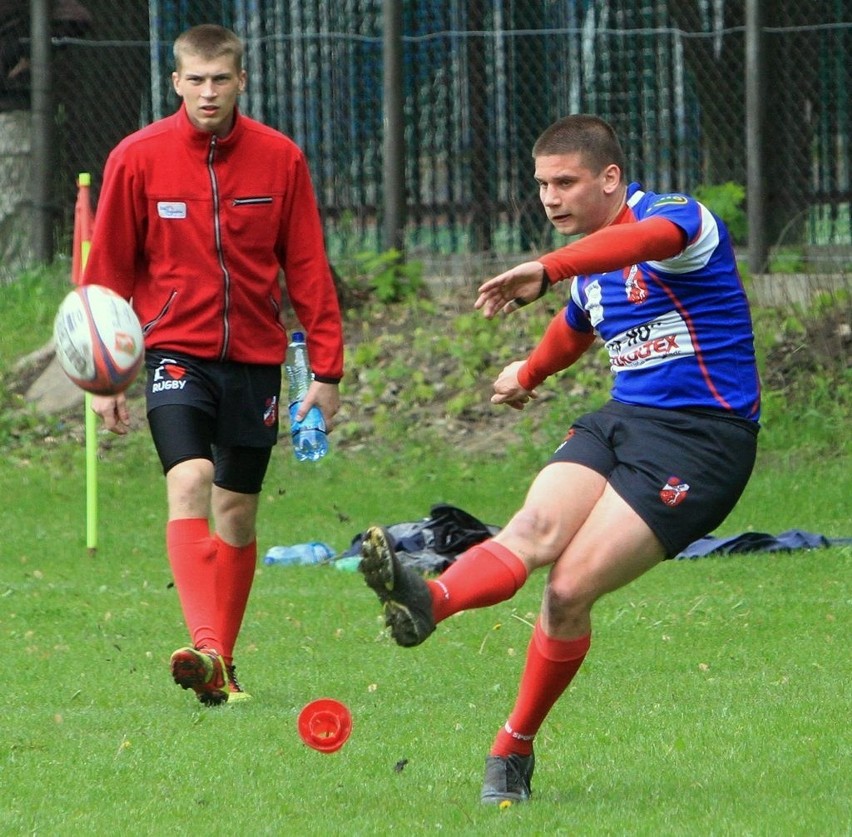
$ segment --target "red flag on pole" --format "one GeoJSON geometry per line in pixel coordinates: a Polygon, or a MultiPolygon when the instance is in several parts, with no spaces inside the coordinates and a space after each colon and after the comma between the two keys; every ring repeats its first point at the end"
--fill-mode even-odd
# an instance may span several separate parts
{"type": "Polygon", "coordinates": [[[90,191],[91,177],[89,173],[81,173],[77,180],[78,192],[75,206],[72,263],[72,280],[75,285],[81,285],[83,273],[90,246],[94,222],[94,214],[92,210],[90,191]]]}

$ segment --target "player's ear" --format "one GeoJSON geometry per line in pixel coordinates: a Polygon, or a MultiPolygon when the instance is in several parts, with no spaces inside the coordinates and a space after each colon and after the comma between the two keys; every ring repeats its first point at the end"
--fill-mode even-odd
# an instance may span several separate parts
{"type": "Polygon", "coordinates": [[[179,75],[176,71],[171,73],[171,78],[172,82],[175,93],[179,96],[181,96],[179,85],[179,75]]]}
{"type": "Polygon", "coordinates": [[[604,181],[604,187],[606,192],[610,193],[614,191],[620,186],[622,178],[622,173],[620,167],[615,164],[611,164],[606,166],[603,173],[604,181]]]}

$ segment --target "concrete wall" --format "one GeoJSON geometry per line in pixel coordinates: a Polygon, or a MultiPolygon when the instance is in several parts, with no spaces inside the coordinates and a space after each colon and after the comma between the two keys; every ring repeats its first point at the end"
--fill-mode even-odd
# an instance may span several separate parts
{"type": "Polygon", "coordinates": [[[10,281],[31,259],[30,235],[31,215],[28,199],[30,187],[31,164],[30,111],[12,111],[0,113],[0,283],[10,281]]]}

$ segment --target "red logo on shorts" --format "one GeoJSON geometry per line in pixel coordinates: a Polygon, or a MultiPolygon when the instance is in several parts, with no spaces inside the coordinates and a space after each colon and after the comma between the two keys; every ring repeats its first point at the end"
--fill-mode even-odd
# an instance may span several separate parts
{"type": "Polygon", "coordinates": [[[186,374],[186,368],[178,364],[178,362],[170,358],[163,358],[160,362],[154,374],[154,381],[163,381],[167,378],[176,381],[181,380],[186,374]]]}
{"type": "Polygon", "coordinates": [[[266,427],[272,427],[276,422],[278,414],[278,400],[277,396],[274,396],[269,399],[267,399],[263,415],[263,421],[266,427]]]}
{"type": "Polygon", "coordinates": [[[151,390],[152,394],[172,390],[183,390],[186,385],[187,381],[183,380],[187,372],[186,368],[178,364],[178,362],[170,358],[163,358],[154,372],[151,390]]]}
{"type": "Polygon", "coordinates": [[[559,445],[554,453],[554,454],[560,451],[575,434],[575,430],[572,426],[568,431],[563,441],[559,445]]]}
{"type": "Polygon", "coordinates": [[[660,491],[660,497],[663,503],[669,506],[674,507],[680,504],[686,497],[690,487],[687,483],[681,481],[679,477],[672,476],[667,481],[660,491]]]}

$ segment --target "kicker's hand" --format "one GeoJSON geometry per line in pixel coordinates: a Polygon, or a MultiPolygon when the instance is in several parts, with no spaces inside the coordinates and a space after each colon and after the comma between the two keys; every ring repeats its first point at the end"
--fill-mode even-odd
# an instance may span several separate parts
{"type": "Polygon", "coordinates": [[[486,318],[490,319],[500,312],[508,314],[539,298],[545,294],[550,284],[542,264],[536,261],[529,261],[521,264],[483,283],[478,290],[479,295],[475,303],[475,309],[481,309],[486,318]]]}
{"type": "Polygon", "coordinates": [[[493,386],[494,394],[491,398],[491,404],[505,404],[516,410],[522,410],[529,401],[538,397],[537,391],[528,391],[519,384],[517,374],[524,361],[516,361],[506,366],[495,381],[493,386]]]}

